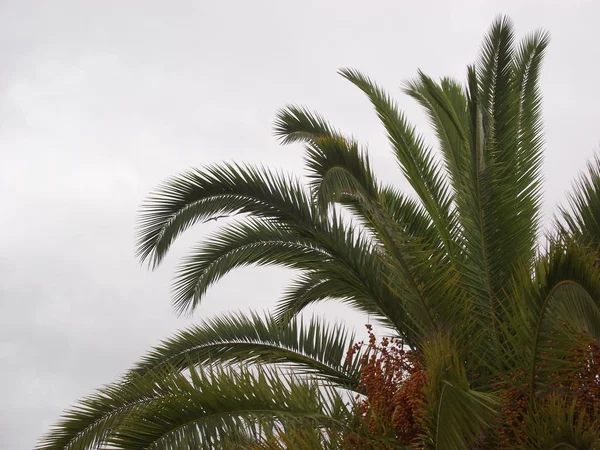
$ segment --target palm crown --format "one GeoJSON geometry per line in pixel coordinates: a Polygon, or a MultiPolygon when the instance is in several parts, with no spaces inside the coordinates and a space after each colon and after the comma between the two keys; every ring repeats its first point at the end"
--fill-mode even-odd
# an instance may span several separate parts
{"type": "Polygon", "coordinates": [[[600,339],[600,274],[596,260],[599,233],[600,164],[590,164],[590,174],[578,183],[569,208],[561,209],[555,228],[540,245],[543,139],[538,75],[549,37],[543,32],[533,33],[517,44],[511,22],[503,17],[494,22],[483,44],[477,64],[468,68],[466,86],[446,77],[437,82],[421,72],[403,89],[425,109],[437,137],[441,160],[437,159],[388,94],[359,71],[344,69],[339,73],[367,95],[383,125],[399,167],[415,193],[408,195],[377,180],[363,146],[338,131],[319,115],[292,105],[278,113],[274,131],[283,143],[304,143],[308,186],[294,177],[250,165],[222,164],[189,171],[162,184],[145,202],[139,220],[138,256],[158,266],[176,238],[190,226],[222,215],[237,216],[193,250],[180,266],[174,282],[174,306],[178,312],[193,312],[211,285],[233,269],[246,265],[275,265],[296,269],[297,277],[285,291],[271,316],[226,314],[179,333],[150,352],[121,381],[80,402],[40,444],[39,449],[88,449],[110,444],[119,448],[293,448],[338,447],[352,420],[348,392],[361,393],[359,356],[347,361],[345,355],[356,338],[341,325],[329,325],[321,319],[304,320],[298,315],[305,307],[324,300],[339,300],[369,315],[415,353],[428,378],[424,390],[422,433],[413,444],[425,448],[458,449],[489,445],[503,423],[499,413],[507,386],[502,380],[519,380],[527,406],[522,414],[536,418],[525,434],[531,447],[560,443],[594,446],[595,423],[585,423],[564,392],[557,397],[557,385],[579,369],[570,354],[600,339]],[[553,429],[543,424],[564,422],[567,426],[553,429]]]}

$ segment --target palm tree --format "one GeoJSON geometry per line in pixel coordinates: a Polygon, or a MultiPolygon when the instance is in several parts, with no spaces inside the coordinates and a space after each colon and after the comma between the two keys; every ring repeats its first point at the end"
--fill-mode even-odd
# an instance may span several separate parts
{"type": "MultiPolygon", "coordinates": [[[[138,256],[153,267],[159,265],[175,239],[191,226],[221,216],[236,216],[183,259],[174,282],[173,304],[178,313],[190,313],[199,305],[208,288],[231,270],[246,265],[274,265],[295,269],[297,275],[270,316],[230,314],[207,320],[168,339],[142,359],[123,379],[79,403],[41,442],[37,449],[140,448],[339,448],[352,423],[351,397],[362,393],[360,357],[346,361],[346,353],[356,339],[345,327],[299,316],[305,307],[323,301],[338,300],[368,315],[417,356],[425,374],[422,430],[416,447],[441,449],[492,448],[506,432],[526,448],[595,448],[599,426],[583,412],[571,382],[600,336],[600,270],[597,263],[600,238],[600,164],[597,160],[575,188],[570,207],[559,210],[555,229],[541,241],[542,164],[543,144],[539,72],[549,37],[545,32],[535,32],[516,44],[511,21],[503,17],[495,21],[484,41],[477,64],[468,67],[466,85],[445,77],[437,82],[421,72],[403,90],[425,109],[438,139],[440,162],[384,90],[357,70],[345,69],[339,73],[367,95],[385,129],[394,155],[414,194],[409,196],[375,178],[365,148],[307,109],[290,105],[278,114],[274,130],[283,143],[304,143],[308,187],[292,176],[250,165],[222,164],[191,170],[162,184],[144,204],[139,221],[138,256]],[[516,422],[508,422],[502,410],[516,388],[522,405],[516,422]]],[[[392,440],[378,442],[385,448],[404,448],[392,440]]]]}

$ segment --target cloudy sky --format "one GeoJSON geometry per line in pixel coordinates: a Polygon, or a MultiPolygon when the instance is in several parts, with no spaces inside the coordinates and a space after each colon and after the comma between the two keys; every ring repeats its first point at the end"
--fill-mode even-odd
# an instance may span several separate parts
{"type": "MultiPolygon", "coordinates": [[[[547,217],[600,143],[600,54],[597,30],[600,3],[591,1],[331,1],[79,1],[0,1],[0,229],[0,449],[31,449],[37,438],[55,422],[63,409],[101,385],[115,379],[152,345],[193,321],[232,309],[267,308],[273,305],[290,274],[272,269],[243,269],[227,277],[211,291],[193,318],[177,318],[170,306],[170,279],[177,261],[196,240],[212,230],[209,224],[191,231],[177,245],[161,269],[150,273],[134,259],[134,226],[137,209],[149,191],[162,180],[187,168],[224,160],[258,162],[301,173],[301,153],[298,147],[280,147],[270,131],[275,112],[288,103],[300,103],[319,111],[340,127],[369,143],[372,159],[382,179],[402,185],[377,120],[363,95],[335,73],[338,68],[349,66],[361,69],[392,91],[415,123],[426,129],[426,121],[414,103],[400,93],[401,82],[413,76],[419,67],[434,77],[450,75],[463,80],[465,66],[474,59],[481,39],[494,17],[503,12],[513,17],[520,35],[540,27],[550,30],[553,37],[542,78],[547,134],[546,175],[547,217]]],[[[331,306],[318,310],[354,325],[365,322],[345,309],[331,306]]]]}

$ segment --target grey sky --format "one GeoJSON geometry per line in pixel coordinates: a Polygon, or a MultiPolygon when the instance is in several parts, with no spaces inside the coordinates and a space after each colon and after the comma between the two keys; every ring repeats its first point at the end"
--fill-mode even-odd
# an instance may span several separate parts
{"type": "MultiPolygon", "coordinates": [[[[278,146],[270,131],[275,112],[287,103],[299,103],[318,110],[342,129],[369,143],[374,164],[383,180],[394,181],[400,178],[375,115],[363,95],[335,73],[340,66],[360,68],[395,94],[413,121],[426,131],[426,120],[412,101],[400,94],[399,85],[420,68],[432,76],[451,75],[463,80],[466,65],[474,60],[481,39],[496,14],[510,14],[520,35],[541,27],[553,33],[542,79],[545,97],[547,212],[563,197],[573,178],[598,147],[600,112],[600,63],[597,31],[600,3],[591,1],[313,1],[61,1],[5,0],[0,3],[0,222],[0,450],[28,449],[72,402],[115,378],[158,341],[195,320],[232,309],[272,307],[290,274],[275,269],[244,269],[227,277],[213,289],[192,319],[177,318],[171,308],[169,290],[175,263],[194,241],[212,229],[212,224],[192,230],[176,247],[161,269],[150,274],[134,260],[133,229],[136,211],[146,194],[165,178],[187,168],[222,160],[260,162],[300,173],[301,149],[278,146]]],[[[330,305],[316,310],[354,325],[365,322],[339,306],[330,305]]]]}

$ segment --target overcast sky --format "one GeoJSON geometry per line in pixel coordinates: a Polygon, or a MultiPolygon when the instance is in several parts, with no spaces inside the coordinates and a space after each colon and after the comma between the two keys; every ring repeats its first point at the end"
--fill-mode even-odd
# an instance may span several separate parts
{"type": "MultiPolygon", "coordinates": [[[[170,281],[176,262],[211,226],[199,227],[184,236],[159,271],[149,272],[134,259],[134,225],[137,209],[149,191],[164,179],[190,167],[224,160],[258,162],[301,173],[301,149],[278,146],[271,129],[275,112],[288,103],[299,103],[321,112],[335,124],[369,144],[372,160],[382,179],[403,185],[375,115],[363,95],[335,73],[347,65],[364,71],[395,94],[414,122],[426,131],[426,120],[413,102],[400,93],[401,82],[414,76],[418,67],[434,77],[449,75],[464,80],[465,66],[474,60],[482,37],[495,16],[504,12],[514,19],[519,35],[540,27],[550,30],[552,38],[542,78],[546,123],[546,215],[550,213],[600,143],[600,57],[598,31],[600,2],[584,1],[301,1],[64,1],[4,0],[0,2],[0,326],[0,446],[1,450],[30,449],[67,406],[96,388],[115,379],[153,345],[191,322],[229,310],[272,307],[290,274],[274,269],[243,269],[227,277],[212,289],[192,319],[177,318],[170,304],[170,281]]],[[[331,306],[318,310],[354,325],[365,322],[344,309],[331,306]]]]}

